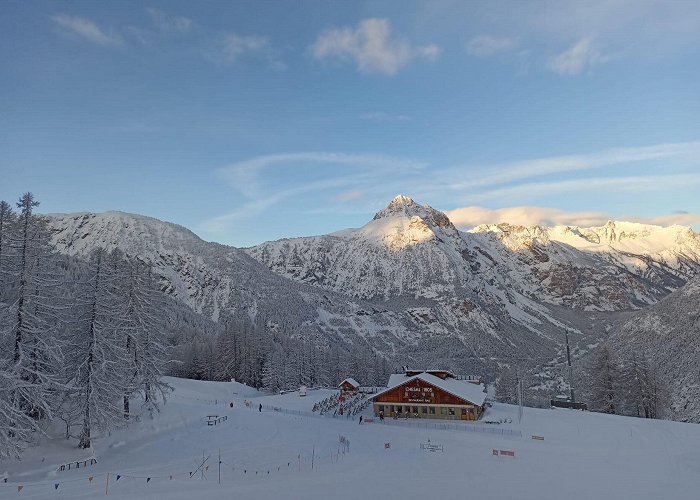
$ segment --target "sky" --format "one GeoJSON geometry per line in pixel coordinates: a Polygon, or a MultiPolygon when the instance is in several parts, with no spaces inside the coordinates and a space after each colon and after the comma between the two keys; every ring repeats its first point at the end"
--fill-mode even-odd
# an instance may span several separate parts
{"type": "Polygon", "coordinates": [[[152,216],[188,227],[204,239],[243,247],[278,238],[327,233],[364,224],[398,193],[447,212],[458,227],[468,229],[479,223],[506,221],[525,224],[600,225],[610,218],[700,227],[700,3],[694,1],[615,0],[576,2],[377,1],[367,2],[315,1],[160,2],[46,1],[4,0],[0,5],[0,199],[11,201],[32,190],[44,213],[118,210],[152,216]]]}

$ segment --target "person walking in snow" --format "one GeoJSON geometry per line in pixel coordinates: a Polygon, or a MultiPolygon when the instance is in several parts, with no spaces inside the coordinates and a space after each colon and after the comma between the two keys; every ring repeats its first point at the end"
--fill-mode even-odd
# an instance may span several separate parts
{"type": "Polygon", "coordinates": [[[363,421],[363,417],[361,414],[359,420],[359,425],[362,425],[363,421]]]}
{"type": "Polygon", "coordinates": [[[259,404],[259,412],[263,411],[262,410],[262,404],[259,404]]]}
{"type": "Polygon", "coordinates": [[[382,411],[380,411],[379,415],[381,423],[382,422],[384,421],[384,412],[382,411]]]}

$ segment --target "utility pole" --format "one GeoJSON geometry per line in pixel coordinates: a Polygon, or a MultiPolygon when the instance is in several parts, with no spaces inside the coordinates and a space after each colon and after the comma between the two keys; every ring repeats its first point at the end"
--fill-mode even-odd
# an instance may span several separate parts
{"type": "Polygon", "coordinates": [[[569,391],[569,395],[571,403],[575,402],[574,392],[573,388],[572,369],[570,350],[569,341],[568,331],[568,327],[566,325],[565,328],[566,347],[567,361],[568,373],[569,391]]]}

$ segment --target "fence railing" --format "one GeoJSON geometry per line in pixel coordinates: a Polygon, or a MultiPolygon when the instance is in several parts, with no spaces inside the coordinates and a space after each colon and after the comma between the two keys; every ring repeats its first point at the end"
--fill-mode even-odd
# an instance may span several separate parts
{"type": "Polygon", "coordinates": [[[518,430],[491,427],[487,427],[488,424],[473,425],[471,424],[447,423],[432,421],[428,421],[425,419],[412,419],[414,420],[386,418],[384,422],[391,425],[423,429],[448,430],[481,433],[507,436],[518,437],[522,437],[522,432],[518,430]]]}
{"type": "MultiPolygon", "coordinates": [[[[424,429],[447,430],[481,433],[515,437],[522,437],[522,432],[519,430],[489,427],[485,424],[476,425],[470,424],[448,423],[429,421],[425,419],[412,419],[414,420],[386,418],[383,424],[424,429]]],[[[287,409],[270,405],[263,405],[263,409],[269,411],[273,411],[285,414],[308,417],[344,419],[354,419],[354,417],[346,415],[333,415],[329,413],[322,415],[308,411],[287,409]]]]}

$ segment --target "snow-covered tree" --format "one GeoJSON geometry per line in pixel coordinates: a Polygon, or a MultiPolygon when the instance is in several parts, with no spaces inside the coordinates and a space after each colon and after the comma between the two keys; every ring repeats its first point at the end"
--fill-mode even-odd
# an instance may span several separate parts
{"type": "Polygon", "coordinates": [[[590,401],[589,407],[594,410],[612,414],[619,413],[619,408],[621,401],[621,396],[619,388],[620,380],[620,373],[617,361],[607,344],[601,344],[593,354],[593,358],[591,363],[589,379],[590,401]]]}
{"type": "Polygon", "coordinates": [[[6,270],[8,247],[10,240],[10,232],[15,221],[15,215],[10,204],[4,200],[0,200],[0,301],[3,301],[6,270]]]}
{"type": "Polygon", "coordinates": [[[502,371],[496,383],[496,399],[501,402],[512,404],[518,404],[518,388],[519,378],[516,368],[510,367],[502,371]]]}
{"type": "Polygon", "coordinates": [[[158,316],[163,307],[163,297],[160,293],[149,267],[135,260],[127,262],[120,253],[112,253],[111,258],[120,285],[117,299],[123,307],[124,321],[119,327],[120,333],[125,338],[124,347],[128,354],[127,364],[123,367],[127,381],[124,387],[123,405],[125,420],[130,418],[130,398],[133,393],[140,393],[149,411],[158,410],[159,401],[163,400],[169,388],[162,380],[167,359],[167,340],[163,322],[158,316]]]}
{"type": "Polygon", "coordinates": [[[79,448],[90,448],[94,430],[105,431],[117,425],[121,419],[123,410],[120,406],[124,393],[124,387],[131,383],[126,374],[125,367],[133,366],[120,330],[126,323],[118,296],[115,292],[117,275],[108,264],[106,253],[103,249],[97,249],[90,256],[87,278],[82,285],[80,306],[82,310],[73,335],[67,345],[67,365],[72,375],[68,383],[72,391],[74,404],[79,408],[82,420],[79,448]]]}
{"type": "Polygon", "coordinates": [[[30,192],[20,198],[17,205],[20,211],[6,260],[5,282],[11,285],[16,294],[11,309],[14,316],[10,334],[13,342],[12,371],[17,383],[13,396],[14,406],[36,420],[51,415],[51,399],[56,390],[56,370],[60,363],[60,351],[57,347],[58,334],[57,329],[58,311],[57,305],[61,282],[54,277],[55,268],[49,242],[49,235],[42,221],[32,213],[38,203],[30,192]]]}

